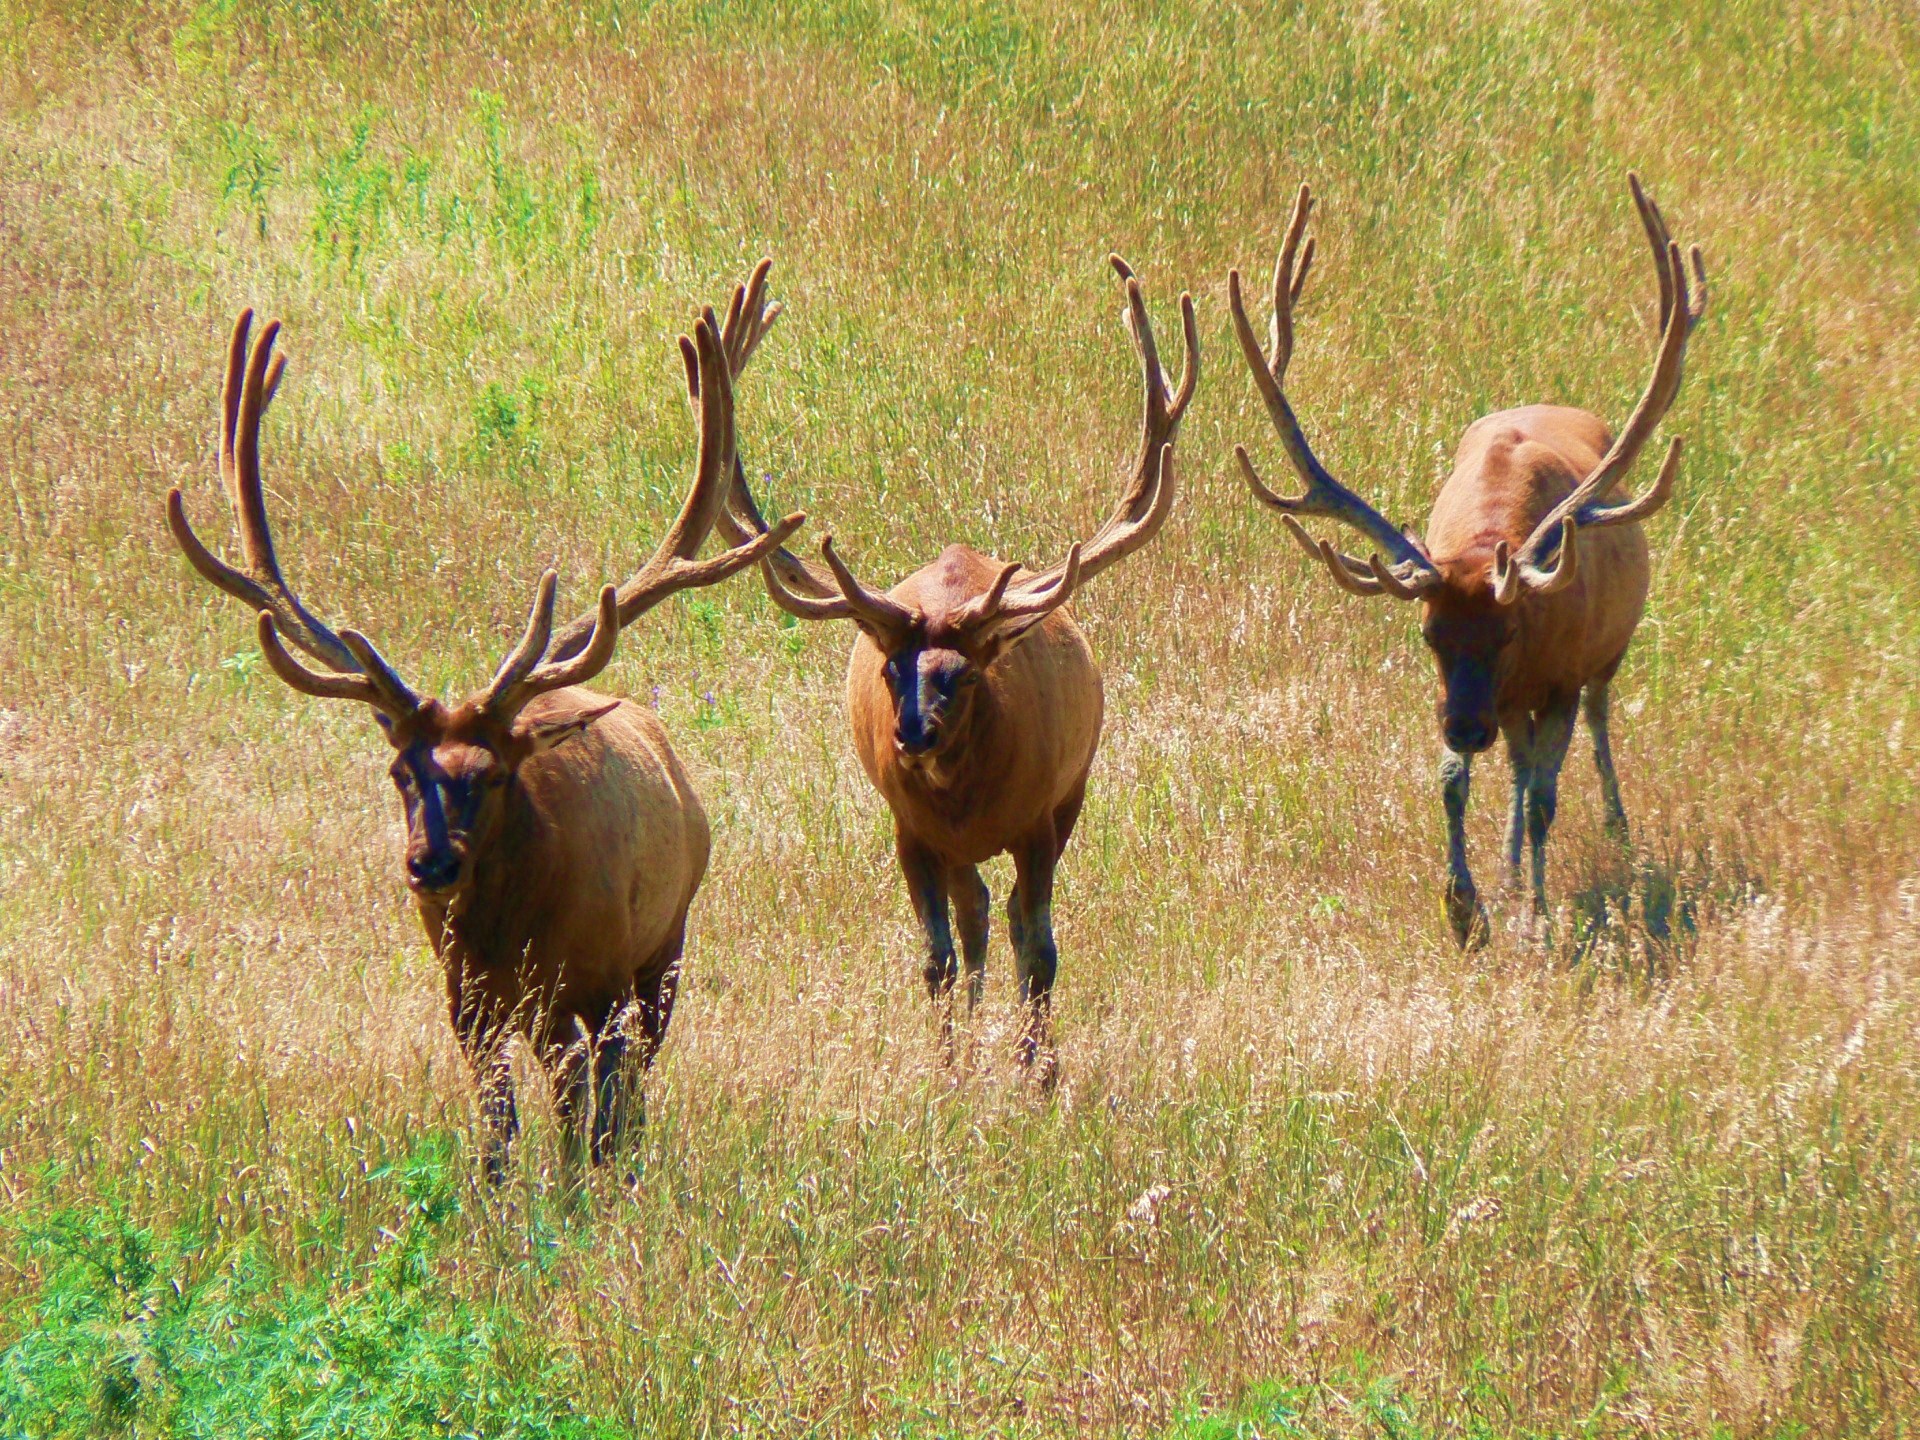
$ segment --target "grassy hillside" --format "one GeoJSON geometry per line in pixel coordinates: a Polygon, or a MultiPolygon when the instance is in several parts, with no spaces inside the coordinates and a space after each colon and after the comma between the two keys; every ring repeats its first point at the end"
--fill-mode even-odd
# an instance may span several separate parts
{"type": "MultiPolygon", "coordinates": [[[[0,10],[0,1435],[1904,1435],[1920,1412],[1920,964],[1920,487],[1920,23],[1908,5],[1169,5],[600,3],[579,17],[506,4],[211,4],[0,10]],[[713,816],[716,850],[630,1190],[611,1172],[570,1202],[529,1068],[529,1137],[500,1193],[475,1182],[471,1103],[433,960],[405,898],[385,747],[363,714],[295,697],[259,663],[245,614],[192,577],[163,532],[160,499],[177,482],[204,534],[225,536],[211,443],[226,328],[243,304],[284,318],[291,363],[263,441],[283,557],[320,612],[368,631],[421,685],[455,690],[490,674],[548,562],[573,609],[653,543],[693,460],[673,337],[766,253],[788,311],[741,386],[742,442],[775,505],[808,508],[870,578],[891,581],[954,539],[1017,559],[1050,559],[1104,514],[1137,431],[1139,399],[1106,252],[1129,257],[1169,344],[1183,287],[1199,302],[1205,360],[1174,514],[1158,541],[1074,602],[1106,669],[1110,724],[1059,894],[1061,1087],[1037,1096],[1008,1067],[1010,961],[1000,931],[969,1063],[941,1065],[886,817],[843,733],[844,628],[795,626],[748,581],[669,604],[626,636],[604,686],[657,703],[713,816]],[[1624,418],[1652,355],[1651,282],[1623,180],[1632,164],[1709,262],[1713,300],[1667,431],[1689,441],[1678,499],[1652,526],[1655,590],[1614,706],[1634,855],[1607,848],[1584,736],[1568,762],[1549,885],[1562,910],[1544,948],[1497,916],[1492,947],[1463,958],[1446,936],[1432,675],[1407,608],[1346,598],[1311,572],[1233,470],[1234,441],[1283,470],[1225,321],[1227,268],[1266,271],[1301,179],[1323,198],[1293,390],[1325,460],[1400,521],[1418,522],[1462,427],[1488,408],[1552,398],[1624,418]]],[[[1495,891],[1505,765],[1491,763],[1473,807],[1475,865],[1495,891]]]]}

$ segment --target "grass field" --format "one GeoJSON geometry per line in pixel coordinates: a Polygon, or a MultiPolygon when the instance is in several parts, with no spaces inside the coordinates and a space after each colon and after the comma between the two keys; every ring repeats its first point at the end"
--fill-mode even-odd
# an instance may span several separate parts
{"type": "MultiPolygon", "coordinates": [[[[1920,546],[1920,15],[1879,3],[1143,5],[1073,10],[1055,0],[601,3],[577,18],[498,2],[40,8],[0,5],[0,1436],[396,1436],[430,1435],[1913,1436],[1920,1411],[1920,546]],[[690,470],[693,443],[672,338],[766,252],[788,311],[741,387],[742,442],[774,505],[808,508],[872,578],[892,580],[955,539],[1016,559],[1051,559],[1105,512],[1136,434],[1139,399],[1106,252],[1131,259],[1169,345],[1183,286],[1198,300],[1205,357],[1175,512],[1158,541],[1074,602],[1107,672],[1109,727],[1059,895],[1061,1087],[1039,1096],[1009,1066],[1008,954],[1000,927],[971,1064],[942,1066],[888,824],[845,739],[845,627],[796,627],[749,580],[675,601],[628,633],[603,687],[654,700],[701,785],[716,843],[631,1190],[611,1171],[571,1199],[528,1067],[530,1133],[499,1193],[477,1182],[470,1091],[402,876],[386,749],[362,713],[296,698],[259,663],[246,615],[190,575],[160,523],[167,485],[181,483],[203,534],[226,536],[212,452],[224,336],[241,305],[285,318],[291,363],[263,443],[284,558],[307,598],[437,688],[478,684],[510,642],[540,567],[558,565],[569,611],[652,544],[690,470]],[[1283,469],[1225,320],[1228,266],[1266,271],[1301,179],[1321,195],[1320,252],[1291,385],[1324,459],[1401,521],[1418,522],[1464,424],[1498,405],[1554,398],[1624,418],[1652,355],[1652,285],[1623,183],[1632,164],[1709,262],[1714,292],[1668,432],[1689,441],[1678,499],[1652,526],[1655,590],[1614,706],[1634,854],[1606,846],[1584,736],[1570,759],[1548,883],[1562,910],[1545,947],[1509,928],[1464,958],[1446,934],[1432,677],[1408,608],[1350,600],[1312,573],[1233,470],[1234,440],[1283,469]]],[[[1496,889],[1505,764],[1492,763],[1473,807],[1477,873],[1496,889]]]]}

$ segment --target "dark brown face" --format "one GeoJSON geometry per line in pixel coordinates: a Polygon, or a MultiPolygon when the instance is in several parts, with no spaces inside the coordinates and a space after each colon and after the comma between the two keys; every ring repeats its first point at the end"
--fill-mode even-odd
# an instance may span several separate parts
{"type": "Polygon", "coordinates": [[[423,735],[396,752],[389,772],[403,802],[407,824],[406,867],[409,887],[418,895],[445,899],[471,882],[474,858],[497,827],[505,793],[513,778],[513,767],[486,745],[467,741],[434,741],[423,735]]]}
{"type": "Polygon", "coordinates": [[[886,656],[882,672],[889,689],[894,717],[894,744],[897,752],[910,763],[930,761],[940,755],[965,728],[982,670],[959,650],[936,646],[916,637],[886,656]]]}
{"type": "Polygon", "coordinates": [[[1498,733],[1497,704],[1499,691],[1511,667],[1518,629],[1513,611],[1494,602],[1490,591],[1462,594],[1449,585],[1424,601],[1423,635],[1437,662],[1443,692],[1436,709],[1445,745],[1456,754],[1473,755],[1489,749],[1498,733]]]}
{"type": "Polygon", "coordinates": [[[522,765],[569,740],[618,707],[618,700],[597,707],[534,718],[492,719],[469,704],[452,710],[430,701],[402,732],[383,721],[395,752],[389,774],[402,799],[408,828],[406,862],[408,885],[418,897],[448,900],[472,882],[475,864],[497,831],[522,765]]]}

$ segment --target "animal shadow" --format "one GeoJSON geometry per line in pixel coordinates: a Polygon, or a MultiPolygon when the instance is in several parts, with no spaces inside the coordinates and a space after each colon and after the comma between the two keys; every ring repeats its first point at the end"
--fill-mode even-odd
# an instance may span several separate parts
{"type": "Polygon", "coordinates": [[[1568,964],[1652,982],[1667,978],[1694,953],[1702,928],[1752,902],[1756,883],[1744,865],[1700,856],[1680,859],[1617,852],[1610,861],[1597,866],[1588,883],[1569,897],[1570,923],[1564,933],[1563,947],[1568,964]]]}

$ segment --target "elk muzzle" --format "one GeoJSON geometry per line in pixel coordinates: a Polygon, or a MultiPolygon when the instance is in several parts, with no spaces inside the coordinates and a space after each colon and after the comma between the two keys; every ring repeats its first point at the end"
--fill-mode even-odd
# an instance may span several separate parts
{"type": "Polygon", "coordinates": [[[1444,742],[1448,750],[1458,755],[1474,755],[1490,749],[1498,732],[1493,667],[1481,659],[1470,657],[1457,660],[1444,670],[1444,694],[1437,708],[1444,742]]]}
{"type": "Polygon", "coordinates": [[[966,661],[955,652],[923,649],[906,651],[891,658],[885,670],[895,712],[893,740],[896,752],[909,763],[927,760],[938,752],[948,739],[959,707],[959,691],[965,686],[966,661]]]}

